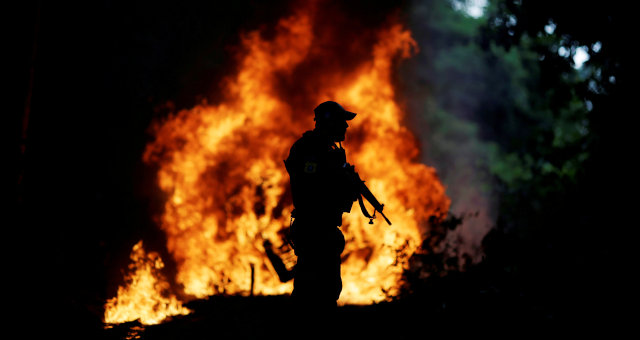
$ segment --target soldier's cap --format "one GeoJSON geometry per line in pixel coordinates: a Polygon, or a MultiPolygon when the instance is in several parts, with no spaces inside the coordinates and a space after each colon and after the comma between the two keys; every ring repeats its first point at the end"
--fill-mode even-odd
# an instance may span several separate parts
{"type": "Polygon", "coordinates": [[[346,110],[339,104],[333,101],[327,101],[318,105],[314,110],[315,115],[314,120],[331,120],[335,119],[352,120],[357,114],[346,110]]]}

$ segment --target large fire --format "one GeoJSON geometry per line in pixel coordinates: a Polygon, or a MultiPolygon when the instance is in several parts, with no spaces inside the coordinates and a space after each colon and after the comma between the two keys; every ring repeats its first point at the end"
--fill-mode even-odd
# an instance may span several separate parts
{"type": "Polygon", "coordinates": [[[344,216],[343,231],[347,240],[343,258],[343,289],[339,303],[366,304],[381,301],[398,293],[399,280],[410,256],[421,244],[429,219],[444,217],[451,204],[434,169],[416,161],[419,151],[414,137],[403,124],[404,114],[395,97],[392,77],[397,60],[409,57],[416,47],[409,31],[396,22],[376,31],[376,41],[368,46],[368,55],[350,70],[323,68],[321,74],[298,87],[296,93],[283,93],[281,84],[292,81],[301,66],[332,48],[315,25],[313,14],[301,11],[280,21],[272,38],[266,39],[259,30],[243,35],[237,73],[226,79],[224,100],[214,105],[205,103],[176,113],[154,126],[155,141],[147,146],[144,161],[158,165],[159,186],[168,196],[160,225],[168,238],[167,248],[177,264],[176,282],[182,286],[186,295],[201,298],[217,294],[289,294],[293,284],[280,282],[265,254],[262,241],[268,240],[277,245],[283,243],[282,232],[289,226],[292,207],[287,174],[283,163],[293,142],[305,131],[313,128],[313,108],[322,101],[333,100],[359,115],[350,124],[344,144],[349,162],[356,165],[356,169],[380,202],[385,203],[385,213],[394,223],[390,227],[380,219],[372,225],[356,208],[344,216]],[[308,107],[292,106],[290,98],[296,98],[296,103],[308,103],[308,107]]]}

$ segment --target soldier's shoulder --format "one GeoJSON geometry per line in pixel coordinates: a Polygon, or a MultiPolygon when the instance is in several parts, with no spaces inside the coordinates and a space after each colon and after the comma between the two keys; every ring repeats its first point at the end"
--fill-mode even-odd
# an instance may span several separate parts
{"type": "Polygon", "coordinates": [[[302,151],[311,148],[315,143],[315,139],[313,135],[312,131],[307,131],[292,145],[291,150],[291,152],[298,151],[302,151]]]}

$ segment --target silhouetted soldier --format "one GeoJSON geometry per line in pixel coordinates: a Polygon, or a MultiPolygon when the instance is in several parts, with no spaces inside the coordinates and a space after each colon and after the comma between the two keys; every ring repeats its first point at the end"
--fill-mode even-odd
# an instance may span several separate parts
{"type": "Polygon", "coordinates": [[[298,259],[295,270],[294,287],[292,295],[301,318],[309,317],[314,318],[320,315],[331,315],[335,310],[342,288],[340,273],[340,255],[344,249],[345,239],[339,228],[342,224],[342,212],[349,212],[353,203],[360,195],[344,167],[347,166],[345,152],[340,143],[344,141],[348,122],[357,115],[346,110],[336,102],[328,101],[321,104],[314,109],[316,126],[314,130],[305,132],[301,138],[292,145],[288,159],[285,163],[290,179],[294,209],[293,216],[294,220],[291,229],[291,239],[298,259]]]}

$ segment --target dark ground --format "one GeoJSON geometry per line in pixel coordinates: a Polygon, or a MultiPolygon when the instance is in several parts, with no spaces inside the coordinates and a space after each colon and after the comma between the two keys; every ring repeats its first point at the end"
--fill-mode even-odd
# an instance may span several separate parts
{"type": "MultiPolygon", "coordinates": [[[[590,334],[604,334],[611,336],[621,333],[623,328],[613,321],[616,316],[602,313],[606,306],[592,296],[563,291],[561,286],[551,290],[545,287],[538,289],[514,282],[517,276],[507,272],[489,274],[487,266],[479,265],[463,273],[451,273],[443,277],[427,279],[413,292],[391,301],[365,306],[340,306],[334,324],[323,327],[340,339],[397,339],[469,337],[484,336],[503,338],[517,338],[533,336],[580,336],[590,334]]],[[[84,329],[78,336],[91,334],[94,339],[123,339],[135,335],[142,339],[196,339],[213,338],[236,339],[283,338],[292,337],[291,328],[294,316],[289,296],[215,296],[205,300],[195,300],[186,305],[193,311],[190,315],[176,317],[159,325],[141,327],[137,321],[102,329],[97,319],[92,321],[93,327],[83,324],[84,329]]],[[[310,330],[309,338],[319,331],[310,330]]]]}

